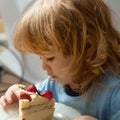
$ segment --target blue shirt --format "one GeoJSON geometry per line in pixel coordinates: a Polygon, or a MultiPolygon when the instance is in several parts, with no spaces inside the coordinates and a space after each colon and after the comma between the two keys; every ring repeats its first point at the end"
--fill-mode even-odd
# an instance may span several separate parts
{"type": "Polygon", "coordinates": [[[85,95],[75,96],[71,96],[67,95],[65,91],[61,84],[60,84],[56,81],[52,81],[51,77],[48,77],[44,82],[36,84],[37,90],[40,92],[47,90],[51,90],[53,92],[53,96],[56,102],[59,102],[68,105],[72,107],[80,112],[80,114],[85,115],[90,115],[97,118],[97,119],[102,120],[119,120],[120,118],[120,78],[116,76],[111,73],[109,73],[102,78],[103,84],[101,85],[97,85],[95,90],[91,94],[90,96],[85,95]]]}

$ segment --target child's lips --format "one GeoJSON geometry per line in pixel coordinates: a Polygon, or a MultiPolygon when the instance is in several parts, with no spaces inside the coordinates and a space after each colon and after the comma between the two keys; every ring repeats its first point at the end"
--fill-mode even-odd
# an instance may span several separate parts
{"type": "Polygon", "coordinates": [[[57,78],[57,76],[52,74],[47,74],[53,78],[57,78]]]}
{"type": "Polygon", "coordinates": [[[53,75],[49,75],[53,78],[57,78],[57,76],[53,75]]]}
{"type": "Polygon", "coordinates": [[[57,78],[57,76],[50,76],[53,78],[57,78]]]}

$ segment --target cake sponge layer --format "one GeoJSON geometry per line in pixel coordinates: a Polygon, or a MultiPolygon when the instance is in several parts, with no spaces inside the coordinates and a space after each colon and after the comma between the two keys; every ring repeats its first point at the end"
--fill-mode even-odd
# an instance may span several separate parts
{"type": "Polygon", "coordinates": [[[37,94],[33,93],[35,94],[30,94],[31,99],[32,98],[31,100],[25,99],[21,99],[19,102],[19,114],[20,120],[52,120],[55,108],[54,107],[55,102],[53,98],[50,100],[45,97],[43,97],[38,94],[37,94]]]}

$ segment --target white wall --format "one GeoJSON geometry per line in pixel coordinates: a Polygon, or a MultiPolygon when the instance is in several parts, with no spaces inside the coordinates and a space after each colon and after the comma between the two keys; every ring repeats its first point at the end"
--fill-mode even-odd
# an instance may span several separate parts
{"type": "Polygon", "coordinates": [[[119,16],[120,18],[120,0],[106,0],[106,3],[110,5],[112,8],[119,16]]]}
{"type": "MultiPolygon", "coordinates": [[[[26,8],[26,6],[30,6],[28,5],[35,1],[36,0],[0,0],[0,6],[2,14],[2,17],[5,24],[5,28],[6,34],[8,41],[9,47],[14,51],[21,61],[23,67],[24,73],[25,74],[21,76],[25,79],[24,80],[34,83],[35,83],[41,80],[43,80],[45,79],[47,75],[46,74],[41,68],[41,62],[38,56],[31,54],[21,54],[14,49],[13,45],[13,41],[11,37],[11,30],[18,19],[21,15],[22,13],[26,8]]],[[[18,66],[16,70],[16,65],[12,65],[18,62],[16,62],[13,58],[12,56],[9,57],[9,64],[7,64],[8,62],[7,58],[6,60],[6,55],[3,56],[5,56],[3,61],[2,63],[4,67],[9,68],[14,74],[18,75],[18,76],[22,74],[18,71],[18,66]],[[11,61],[13,62],[10,63],[10,61],[11,61]]],[[[1,57],[0,59],[0,64],[1,62],[1,57]]],[[[19,63],[18,65],[20,66],[19,63]]],[[[3,60],[3,57],[2,58],[3,60]]]]}
{"type": "Polygon", "coordinates": [[[116,26],[119,30],[120,32],[120,0],[105,0],[107,4],[111,7],[114,12],[113,13],[113,20],[116,26]]]}

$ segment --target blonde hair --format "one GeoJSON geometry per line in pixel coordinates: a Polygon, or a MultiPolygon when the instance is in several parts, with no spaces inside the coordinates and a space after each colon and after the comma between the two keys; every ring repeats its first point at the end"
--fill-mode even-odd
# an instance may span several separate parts
{"type": "Polygon", "coordinates": [[[120,71],[120,35],[119,33],[112,24],[111,15],[111,11],[109,7],[101,0],[37,0],[28,10],[20,20],[16,27],[14,31],[14,42],[15,48],[22,52],[32,52],[36,54],[41,54],[41,52],[49,50],[51,46],[55,48],[65,56],[73,56],[73,62],[75,69],[73,76],[73,83],[78,84],[79,90],[83,93],[87,91],[93,84],[99,82],[98,77],[106,72],[107,69],[118,75],[120,71]]]}

